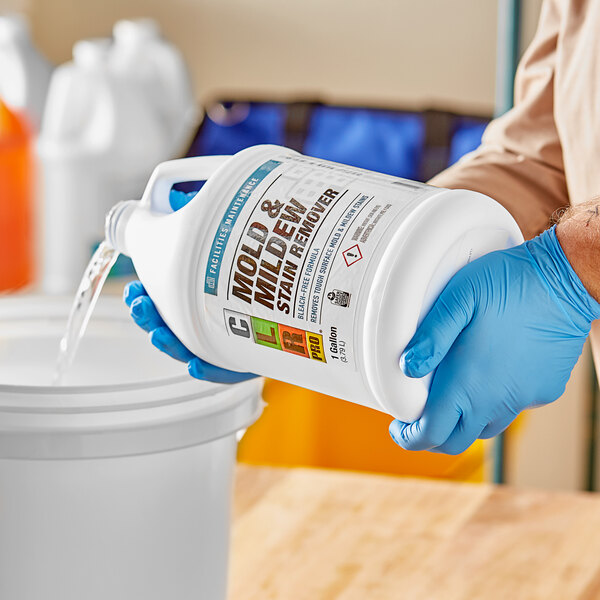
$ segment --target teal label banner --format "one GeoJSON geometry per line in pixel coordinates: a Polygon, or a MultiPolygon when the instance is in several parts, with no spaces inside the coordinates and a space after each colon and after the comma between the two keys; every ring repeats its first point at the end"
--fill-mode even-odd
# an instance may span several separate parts
{"type": "Polygon", "coordinates": [[[223,258],[231,233],[242,210],[254,190],[264,179],[268,174],[281,164],[281,161],[269,160],[254,171],[237,191],[222,219],[213,240],[207,264],[205,278],[205,293],[217,296],[219,276],[223,258]]]}

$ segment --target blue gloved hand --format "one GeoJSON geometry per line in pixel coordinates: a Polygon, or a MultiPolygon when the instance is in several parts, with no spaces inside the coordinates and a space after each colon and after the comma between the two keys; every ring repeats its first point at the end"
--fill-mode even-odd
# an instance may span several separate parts
{"type": "Polygon", "coordinates": [[[600,318],[600,305],[586,290],[567,259],[552,228],[536,238],[514,248],[485,255],[462,269],[452,278],[423,321],[401,357],[402,370],[410,377],[421,377],[435,370],[426,406],[420,419],[410,424],[394,420],[390,426],[390,433],[395,442],[405,449],[418,450],[432,449],[449,454],[460,454],[478,438],[490,438],[502,432],[523,409],[553,402],[562,394],[589,332],[592,320],[600,318]]]}
{"type": "MultiPolygon", "coordinates": [[[[141,282],[133,281],[126,286],[124,293],[124,301],[130,308],[131,315],[135,323],[150,334],[151,343],[160,350],[177,360],[187,362],[189,374],[198,379],[219,383],[237,383],[257,376],[253,374],[230,371],[211,364],[196,356],[186,348],[168,327],[160,316],[154,304],[146,292],[141,282]]],[[[170,194],[170,203],[173,210],[177,210],[186,204],[194,197],[196,193],[186,193],[172,190],[170,194]]]]}

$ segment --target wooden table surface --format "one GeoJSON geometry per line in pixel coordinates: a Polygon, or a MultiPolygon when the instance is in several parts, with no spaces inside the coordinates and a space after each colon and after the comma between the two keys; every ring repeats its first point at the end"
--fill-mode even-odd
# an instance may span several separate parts
{"type": "Polygon", "coordinates": [[[240,466],[237,473],[229,600],[463,600],[467,599],[504,600],[579,600],[600,599],[600,495],[525,491],[480,484],[465,484],[310,469],[277,469],[240,466]]]}

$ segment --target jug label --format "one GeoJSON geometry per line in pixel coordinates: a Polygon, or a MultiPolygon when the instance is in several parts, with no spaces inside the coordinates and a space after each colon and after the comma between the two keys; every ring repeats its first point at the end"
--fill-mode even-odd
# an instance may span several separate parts
{"type": "Polygon", "coordinates": [[[227,333],[241,341],[257,344],[314,361],[355,368],[354,327],[359,292],[375,250],[392,222],[411,211],[414,205],[432,192],[432,188],[423,184],[297,155],[282,155],[259,166],[242,184],[232,198],[215,234],[206,266],[204,281],[207,309],[224,324],[227,333]]]}
{"type": "Polygon", "coordinates": [[[275,168],[281,164],[279,161],[268,161],[257,169],[245,181],[229,204],[227,211],[223,216],[216,235],[215,236],[211,247],[205,281],[205,292],[211,294],[217,295],[217,288],[224,251],[227,246],[229,238],[236,224],[238,218],[246,203],[250,198],[253,189],[275,168]]]}

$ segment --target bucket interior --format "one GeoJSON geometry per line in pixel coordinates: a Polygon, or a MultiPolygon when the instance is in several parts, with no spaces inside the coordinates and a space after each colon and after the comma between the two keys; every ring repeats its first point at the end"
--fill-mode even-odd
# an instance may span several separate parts
{"type": "MultiPolygon", "coordinates": [[[[186,365],[174,360],[160,352],[150,344],[147,334],[136,326],[129,317],[127,307],[117,298],[102,298],[98,305],[76,355],[74,363],[64,378],[63,386],[93,386],[150,385],[154,382],[187,376],[186,365]]],[[[51,387],[58,354],[59,343],[65,329],[70,303],[68,298],[58,298],[24,297],[0,298],[0,385],[51,387]]]]}

